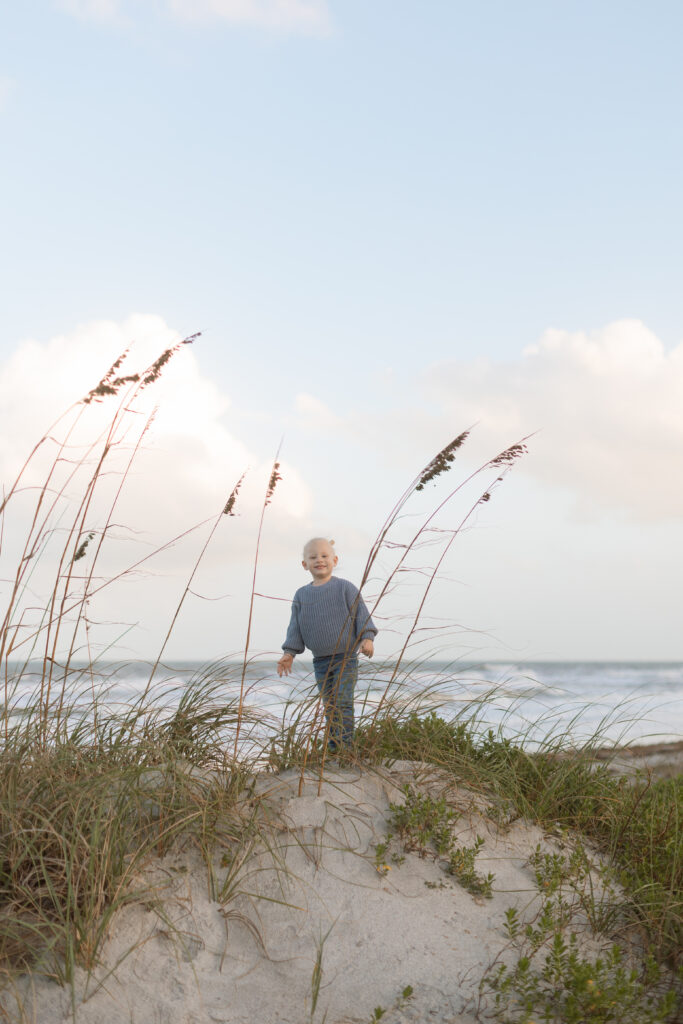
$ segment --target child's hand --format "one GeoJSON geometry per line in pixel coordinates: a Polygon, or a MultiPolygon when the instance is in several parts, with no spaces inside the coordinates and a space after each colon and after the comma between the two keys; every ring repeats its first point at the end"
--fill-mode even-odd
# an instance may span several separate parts
{"type": "Polygon", "coordinates": [[[361,653],[365,655],[369,658],[373,657],[374,651],[374,644],[372,640],[367,638],[362,641],[359,649],[361,653]]]}
{"type": "Polygon", "coordinates": [[[277,672],[280,677],[289,675],[291,671],[294,658],[293,654],[285,653],[277,663],[277,672]]]}

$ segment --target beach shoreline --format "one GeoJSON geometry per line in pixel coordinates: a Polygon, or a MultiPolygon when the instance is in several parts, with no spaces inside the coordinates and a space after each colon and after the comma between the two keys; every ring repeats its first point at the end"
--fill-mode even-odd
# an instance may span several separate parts
{"type": "Polygon", "coordinates": [[[606,763],[615,774],[634,775],[639,771],[657,778],[673,778],[683,773],[683,740],[656,743],[602,746],[591,753],[597,761],[606,763]]]}

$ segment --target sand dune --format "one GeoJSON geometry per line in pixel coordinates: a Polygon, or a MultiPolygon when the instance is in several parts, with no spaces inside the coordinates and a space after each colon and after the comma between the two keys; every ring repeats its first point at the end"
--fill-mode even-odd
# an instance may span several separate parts
{"type": "MultiPolygon", "coordinates": [[[[305,1024],[369,1024],[376,1007],[384,1009],[383,1024],[411,1021],[467,1024],[486,1018],[487,1001],[479,996],[479,981],[497,956],[512,958],[503,927],[505,909],[514,905],[524,919],[532,919],[541,903],[527,859],[540,842],[545,850],[560,850],[562,841],[521,820],[497,825],[485,811],[487,802],[431,767],[400,761],[388,769],[327,769],[321,784],[317,774],[307,773],[299,796],[299,772],[257,776],[251,799],[266,843],[232,862],[214,862],[216,900],[211,898],[207,869],[194,849],[179,850],[147,867],[142,883],[163,888],[161,903],[141,902],[120,911],[104,949],[102,964],[89,979],[81,971],[73,997],[76,1019],[83,1024],[305,1024]],[[492,899],[471,895],[447,872],[438,857],[407,851],[404,862],[378,869],[375,846],[386,838],[390,802],[403,802],[402,786],[408,781],[426,792],[442,794],[461,814],[453,829],[457,844],[470,845],[478,833],[485,841],[476,862],[478,872],[495,874],[492,899]],[[319,984],[316,1009],[312,1013],[317,961],[319,984]],[[407,986],[413,987],[409,998],[401,998],[407,986]]],[[[43,978],[24,978],[18,991],[28,1019],[47,1024],[72,1021],[72,993],[43,978]]],[[[586,930],[582,941],[597,952],[597,942],[586,930]]],[[[572,926],[581,932],[580,916],[572,926]]]]}

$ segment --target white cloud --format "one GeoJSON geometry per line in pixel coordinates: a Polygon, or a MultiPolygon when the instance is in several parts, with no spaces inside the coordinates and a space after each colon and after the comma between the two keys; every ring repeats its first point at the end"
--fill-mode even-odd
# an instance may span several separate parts
{"type": "Polygon", "coordinates": [[[295,406],[300,422],[304,429],[308,428],[311,432],[334,431],[342,425],[343,419],[333,414],[321,400],[307,393],[298,393],[295,400],[295,406]]]}
{"type": "MultiPolygon", "coordinates": [[[[301,32],[316,34],[328,32],[330,25],[330,14],[325,0],[163,0],[159,9],[166,14],[182,20],[198,22],[221,21],[237,25],[250,25],[268,30],[301,32]]],[[[86,20],[113,21],[125,14],[129,20],[133,18],[140,3],[144,2],[149,6],[151,0],[138,0],[137,4],[127,3],[123,0],[58,0],[59,7],[70,15],[86,20]]]]}
{"type": "Polygon", "coordinates": [[[543,481],[571,489],[581,495],[582,501],[622,509],[639,518],[656,519],[683,516],[683,485],[680,468],[683,457],[683,344],[668,352],[658,338],[639,320],[620,320],[592,333],[549,330],[516,361],[498,364],[487,360],[445,363],[431,368],[425,375],[426,396],[461,426],[477,422],[476,433],[495,449],[536,430],[529,457],[519,466],[543,481]]]}
{"type": "MultiPolygon", "coordinates": [[[[202,508],[208,514],[225,498],[238,477],[249,467],[258,504],[272,464],[229,433],[223,419],[231,403],[215,381],[203,375],[192,346],[183,346],[166,365],[158,381],[145,391],[136,405],[145,416],[155,410],[154,420],[140,458],[147,472],[154,473],[153,462],[168,459],[169,465],[152,480],[151,490],[169,496],[164,517],[179,524],[184,521],[177,509],[202,508]],[[163,479],[170,465],[173,480],[163,479]]],[[[16,474],[33,444],[64,410],[81,399],[96,385],[114,361],[129,346],[130,352],[117,372],[120,376],[145,369],[164,351],[182,340],[159,316],[134,314],[121,324],[105,320],[82,325],[70,334],[56,337],[43,344],[30,340],[22,341],[0,371],[0,402],[4,422],[13,424],[0,438],[0,472],[5,483],[16,474]]],[[[277,493],[283,495],[283,512],[296,517],[307,514],[310,494],[293,467],[287,467],[287,479],[277,493]]],[[[94,431],[109,421],[116,398],[88,406],[80,439],[91,441],[94,431]]],[[[246,502],[252,486],[247,483],[244,489],[246,502]]]]}
{"type": "MultiPolygon", "coordinates": [[[[155,409],[154,419],[135,460],[114,517],[136,541],[115,554],[121,562],[131,562],[196,523],[219,514],[239,476],[248,471],[236,504],[237,518],[227,521],[211,551],[210,568],[219,577],[232,578],[234,567],[252,562],[254,534],[273,460],[251,450],[225,426],[230,401],[216,382],[203,374],[192,346],[182,346],[165,366],[159,380],[142,393],[128,419],[131,431],[106,460],[99,506],[92,509],[90,518],[96,526],[118,485],[120,471],[147,416],[155,409]]],[[[42,344],[32,340],[23,341],[0,369],[0,407],[3,423],[13,425],[0,436],[0,481],[6,493],[33,446],[59,416],[72,405],[82,414],[76,431],[70,435],[65,458],[75,460],[108,424],[120,399],[111,396],[99,404],[79,404],[128,345],[132,349],[116,373],[122,375],[144,370],[164,351],[182,340],[159,316],[132,315],[122,324],[105,321],[93,322],[42,344]]],[[[295,468],[284,461],[269,521],[273,541],[298,545],[311,507],[311,493],[295,468]]],[[[23,478],[24,485],[41,484],[55,455],[56,445],[45,445],[23,478]]],[[[197,550],[171,555],[167,570],[187,573],[197,550]]],[[[14,522],[22,533],[22,502],[31,499],[30,491],[18,499],[14,522]]],[[[69,418],[51,432],[64,438],[69,418]]],[[[63,462],[63,474],[52,481],[66,479],[71,463],[63,462]]],[[[66,490],[76,496],[79,491],[74,480],[66,490]]],[[[81,485],[93,467],[80,475],[81,485]]]]}
{"type": "Polygon", "coordinates": [[[482,462],[531,433],[528,456],[520,461],[515,472],[532,475],[538,482],[574,493],[581,517],[593,518],[600,508],[618,511],[635,520],[662,520],[683,517],[683,343],[668,352],[654,333],[638,320],[619,320],[591,333],[549,329],[513,361],[497,362],[485,358],[439,363],[425,370],[421,377],[401,384],[399,376],[391,387],[394,408],[387,411],[355,409],[342,415],[308,394],[296,396],[300,428],[313,435],[355,444],[383,437],[382,460],[385,468],[412,466],[417,471],[439,448],[466,428],[474,427],[460,458],[482,462]]]}
{"type": "MultiPolygon", "coordinates": [[[[164,350],[182,340],[159,316],[132,315],[122,324],[100,321],[82,325],[70,334],[53,337],[45,345],[32,340],[22,341],[0,371],[0,401],[13,427],[12,433],[4,433],[0,445],[0,463],[4,476],[18,465],[32,440],[69,406],[78,402],[94,387],[117,357],[130,346],[130,353],[117,372],[127,374],[144,369],[164,350]]],[[[153,428],[157,437],[179,436],[201,440],[206,449],[213,452],[219,442],[231,442],[218,420],[229,403],[212,382],[202,376],[191,348],[183,348],[169,363],[155,388],[147,390],[140,407],[149,413],[157,402],[161,405],[153,428]]],[[[100,425],[110,416],[110,404],[90,406],[89,417],[91,424],[84,432],[100,425]]]]}
{"type": "MultiPolygon", "coordinates": [[[[200,565],[169,648],[175,657],[202,658],[237,650],[243,642],[252,578],[258,522],[272,466],[271,452],[258,452],[230,431],[230,402],[219,383],[203,374],[198,358],[201,341],[181,347],[163,369],[161,377],[136,400],[129,437],[108,457],[84,530],[102,527],[131,447],[149,412],[158,407],[115,509],[113,529],[97,563],[98,574],[109,579],[198,522],[210,521],[126,578],[95,595],[89,606],[94,652],[111,643],[108,657],[155,656],[215,518],[220,524],[200,565]],[[233,487],[245,469],[247,474],[237,497],[234,517],[218,517],[233,487]]],[[[182,340],[159,316],[132,315],[124,322],[97,321],[43,343],[25,339],[0,368],[0,416],[11,428],[0,433],[0,493],[11,485],[32,447],[64,410],[72,406],[83,415],[52,484],[52,495],[63,485],[70,502],[57,505],[63,514],[34,568],[24,600],[25,625],[34,622],[51,590],[64,538],[93,465],[68,483],[67,479],[82,450],[109,422],[119,399],[110,397],[100,404],[79,404],[128,345],[132,348],[117,373],[128,374],[145,369],[165,350],[182,340]]],[[[296,468],[285,459],[280,466],[281,477],[267,513],[260,555],[258,590],[282,598],[282,571],[287,566],[286,597],[302,541],[311,531],[312,493],[296,468]]],[[[30,487],[42,484],[57,448],[47,444],[22,479],[24,490],[13,498],[2,518],[1,577],[11,577],[19,563],[37,492],[30,487]]],[[[259,600],[252,641],[260,635],[262,645],[278,645],[288,602],[259,600]]],[[[68,418],[53,433],[63,438],[68,418]]],[[[91,550],[81,565],[87,572],[91,550]]]]}

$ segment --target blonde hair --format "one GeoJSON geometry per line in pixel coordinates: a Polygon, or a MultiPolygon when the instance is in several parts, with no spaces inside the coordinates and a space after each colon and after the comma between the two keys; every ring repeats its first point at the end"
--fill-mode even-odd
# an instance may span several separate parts
{"type": "Polygon", "coordinates": [[[304,545],[303,548],[303,556],[305,557],[308,547],[313,544],[323,542],[328,544],[334,549],[335,540],[331,539],[325,537],[319,536],[310,538],[304,545]]]}

